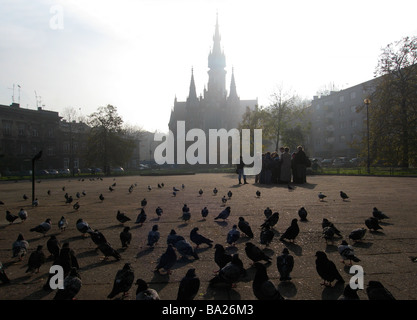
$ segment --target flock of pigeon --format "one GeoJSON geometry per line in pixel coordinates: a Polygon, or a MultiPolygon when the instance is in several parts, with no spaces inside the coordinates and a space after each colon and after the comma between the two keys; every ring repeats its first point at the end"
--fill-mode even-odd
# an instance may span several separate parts
{"type": "MultiPolygon", "coordinates": [[[[272,262],[272,258],[266,254],[262,248],[254,243],[255,229],[241,215],[227,234],[226,239],[210,239],[200,233],[200,229],[196,226],[192,228],[188,238],[196,247],[172,228],[166,239],[166,249],[159,258],[154,272],[169,275],[180,257],[191,257],[196,260],[200,260],[197,250],[202,244],[214,249],[213,255],[217,268],[209,282],[209,286],[215,289],[226,290],[236,287],[237,283],[248,275],[240,256],[245,253],[255,271],[252,286],[254,296],[260,300],[280,300],[284,299],[277,287],[269,278],[267,268],[272,262]],[[236,248],[236,244],[242,237],[246,238],[243,254],[236,250],[234,254],[229,254],[227,248],[221,243],[227,243],[227,246],[236,248]]],[[[51,235],[45,244],[55,264],[62,266],[65,274],[64,289],[57,290],[54,299],[75,299],[82,286],[78,262],[74,252],[66,242],[62,246],[55,235],[51,235]]],[[[350,264],[361,261],[355,254],[353,246],[348,243],[362,241],[367,231],[374,232],[382,228],[379,223],[389,217],[375,207],[370,218],[365,220],[365,227],[352,230],[347,239],[343,238],[336,226],[325,217],[322,222],[322,236],[326,242],[343,239],[337,249],[344,264],[347,260],[350,264]]],[[[133,267],[127,262],[115,275],[113,287],[107,298],[112,299],[120,294],[122,299],[126,297],[134,283],[137,287],[135,297],[139,300],[160,300],[158,292],[150,287],[144,279],[138,278],[136,282],[133,267]]],[[[28,254],[27,273],[39,272],[40,267],[47,261],[42,245],[38,245],[35,251],[28,255],[29,244],[21,232],[12,245],[13,258],[22,261],[28,254]]],[[[89,237],[104,256],[103,261],[112,257],[117,260],[121,260],[122,256],[109,242],[100,230],[91,228],[83,218],[77,218],[76,228],[83,237],[89,237]]],[[[323,285],[331,287],[333,282],[345,283],[334,262],[329,259],[324,251],[316,251],[316,272],[323,281],[323,285]]],[[[179,284],[177,300],[191,300],[195,298],[200,289],[200,281],[194,268],[189,268],[179,284]]],[[[276,233],[274,229],[279,220],[279,214],[268,207],[264,211],[264,218],[259,227],[259,237],[261,245],[268,247],[274,239],[276,233]]],[[[291,274],[296,262],[286,246],[275,259],[280,281],[292,281],[291,274]]],[[[293,218],[290,225],[280,235],[279,240],[285,243],[295,242],[300,232],[298,221],[307,221],[308,211],[302,206],[298,211],[299,219],[293,218]]],[[[366,292],[370,300],[375,299],[394,299],[391,293],[378,281],[369,281],[366,292]]],[[[223,209],[213,217],[215,221],[227,221],[232,213],[231,206],[226,205],[233,195],[230,190],[221,200],[223,209]]],[[[161,239],[158,224],[154,224],[147,236],[147,246],[152,249],[161,239]]],[[[53,222],[49,219],[29,228],[29,232],[36,232],[46,236],[53,222]]],[[[22,208],[16,216],[6,209],[6,219],[11,225],[19,218],[23,224],[28,218],[28,212],[22,208]]],[[[125,249],[131,244],[132,235],[130,226],[124,226],[120,234],[121,247],[125,249]]],[[[141,207],[134,223],[142,226],[147,220],[146,208],[148,199],[142,198],[141,207]]],[[[357,290],[351,289],[348,283],[343,294],[339,299],[358,299],[357,290]]],[[[180,217],[186,224],[191,220],[190,208],[184,203],[180,217]]],[[[118,209],[115,219],[122,224],[130,222],[132,219],[118,209]]],[[[61,232],[65,231],[69,223],[63,215],[58,222],[58,227],[61,232]]],[[[10,281],[0,261],[0,281],[6,283],[10,281]]],[[[184,192],[185,185],[180,188],[172,187],[172,196],[176,197],[179,192],[184,192]]],[[[201,211],[202,219],[207,220],[209,213],[206,206],[201,211]]],[[[65,203],[71,205],[74,201],[73,197],[65,193],[65,203]]],[[[155,211],[158,220],[163,216],[163,209],[158,206],[155,211]]],[[[340,198],[346,202],[350,197],[344,192],[340,190],[340,198]]],[[[325,201],[326,195],[320,192],[318,196],[319,201],[325,201]]],[[[116,188],[116,181],[107,189],[112,193],[116,188]]],[[[77,199],[87,195],[84,191],[75,195],[77,199]]],[[[73,205],[74,210],[79,210],[80,205],[78,200],[73,205]]],[[[43,288],[50,291],[49,278],[43,288]]],[[[128,192],[132,193],[137,184],[129,186],[128,192]]],[[[254,197],[261,198],[261,192],[257,190],[254,197]]],[[[215,187],[211,193],[216,196],[219,191],[215,187]]],[[[99,196],[100,201],[106,201],[102,192],[99,196]]],[[[200,198],[204,192],[201,188],[197,193],[200,198]]],[[[162,183],[157,185],[158,190],[166,186],[162,183]]],[[[40,202],[35,202],[33,206],[38,206],[40,202]]],[[[148,186],[148,191],[152,190],[152,186],[148,186]]],[[[65,192],[65,186],[61,190],[65,192]]]]}

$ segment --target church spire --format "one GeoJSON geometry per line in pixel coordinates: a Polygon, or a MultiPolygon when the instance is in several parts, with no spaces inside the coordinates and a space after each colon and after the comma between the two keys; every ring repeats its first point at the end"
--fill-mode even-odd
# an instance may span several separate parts
{"type": "Polygon", "coordinates": [[[235,79],[234,74],[234,68],[232,68],[231,82],[230,87],[229,99],[231,99],[235,100],[239,99],[238,95],[237,95],[235,79]]]}
{"type": "Polygon", "coordinates": [[[196,88],[194,78],[193,72],[193,68],[191,68],[191,79],[190,83],[189,94],[187,100],[189,101],[193,101],[197,100],[196,88]]]}

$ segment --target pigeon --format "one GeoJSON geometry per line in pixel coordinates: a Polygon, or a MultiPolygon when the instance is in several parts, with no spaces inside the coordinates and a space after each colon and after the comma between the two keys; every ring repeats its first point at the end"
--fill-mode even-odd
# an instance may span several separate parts
{"type": "Polygon", "coordinates": [[[273,239],[275,234],[274,233],[268,225],[267,227],[263,228],[262,229],[260,235],[260,243],[264,245],[269,246],[273,239]]]}
{"type": "Polygon", "coordinates": [[[204,219],[208,216],[209,210],[206,208],[208,207],[204,207],[201,212],[201,214],[204,220],[206,220],[204,219]]]}
{"type": "Polygon", "coordinates": [[[5,203],[4,202],[0,200],[0,205],[4,205],[5,203]]]}
{"type": "Polygon", "coordinates": [[[168,246],[165,252],[166,253],[163,253],[159,259],[159,261],[154,271],[158,273],[160,269],[164,269],[166,272],[166,274],[171,274],[171,269],[177,260],[177,256],[173,246],[172,244],[168,244],[168,246]]]}
{"type": "Polygon", "coordinates": [[[81,195],[79,191],[76,193],[77,200],[78,199],[82,198],[81,197],[81,195]]]}
{"type": "Polygon", "coordinates": [[[58,227],[60,230],[61,231],[65,231],[65,230],[68,225],[68,223],[65,217],[63,216],[61,216],[60,220],[58,222],[58,227]]]}
{"type": "Polygon", "coordinates": [[[19,257],[17,258],[21,261],[23,258],[27,253],[29,247],[29,243],[25,240],[22,234],[20,233],[17,238],[15,242],[12,245],[12,249],[13,257],[19,257]]]}
{"type": "Polygon", "coordinates": [[[358,228],[351,231],[351,233],[349,235],[349,239],[350,239],[356,242],[362,240],[365,235],[367,230],[364,228],[358,228]]]}
{"type": "Polygon", "coordinates": [[[6,210],[6,220],[10,223],[8,224],[13,224],[14,221],[20,217],[17,215],[13,215],[10,211],[6,210]]]}
{"type": "Polygon", "coordinates": [[[326,227],[330,227],[333,230],[334,234],[338,235],[339,237],[342,236],[339,230],[335,227],[333,223],[328,220],[327,218],[323,218],[322,223],[322,228],[325,229],[326,227]]]}
{"type": "Polygon", "coordinates": [[[173,187],[173,191],[176,192],[181,191],[175,187],[173,187]]]}
{"type": "Polygon", "coordinates": [[[203,191],[201,188],[198,192],[200,197],[201,195],[202,197],[203,191]]]}
{"type": "Polygon", "coordinates": [[[247,242],[245,245],[245,252],[248,258],[253,261],[253,263],[261,261],[266,261],[264,262],[270,263],[271,262],[271,258],[267,255],[258,247],[252,243],[251,242],[247,242]]]}
{"type": "Polygon", "coordinates": [[[2,263],[0,261],[0,281],[5,284],[10,283],[10,280],[5,272],[4,268],[2,263]]]}
{"type": "Polygon", "coordinates": [[[27,211],[22,208],[21,208],[18,213],[18,215],[22,222],[24,222],[28,217],[27,211]]]}
{"type": "Polygon", "coordinates": [[[73,198],[74,197],[70,196],[66,199],[65,203],[68,204],[72,203],[73,199],[73,198]]]}
{"type": "Polygon", "coordinates": [[[147,205],[147,201],[145,197],[142,201],[141,199],[141,206],[144,207],[147,205]]]}
{"type": "Polygon", "coordinates": [[[200,287],[200,279],[196,276],[195,269],[193,268],[189,268],[185,276],[181,279],[178,290],[177,296],[177,300],[193,300],[194,298],[197,294],[200,287]]]}
{"type": "Polygon", "coordinates": [[[132,184],[128,189],[129,194],[131,194],[133,191],[134,186],[132,184]]]}
{"type": "Polygon", "coordinates": [[[158,183],[157,186],[160,190],[162,187],[160,183],[158,183]]]}
{"type": "Polygon", "coordinates": [[[147,216],[145,211],[142,207],[141,210],[137,217],[136,221],[135,222],[136,224],[140,224],[143,225],[143,224],[146,220],[147,216]]]}
{"type": "MultiPolygon", "coordinates": [[[[135,285],[137,285],[136,294],[136,300],[155,301],[160,299],[158,292],[155,289],[149,288],[148,284],[142,279],[137,279],[135,285]]],[[[160,186],[159,183],[158,186],[160,186]]]]}
{"type": "Polygon", "coordinates": [[[83,236],[86,236],[86,233],[93,231],[90,226],[89,226],[87,222],[86,222],[81,218],[77,220],[76,225],[77,230],[83,234],[83,236]]]}
{"type": "Polygon", "coordinates": [[[80,207],[80,205],[78,201],[75,203],[74,202],[73,209],[77,211],[78,211],[80,207]]]}
{"type": "Polygon", "coordinates": [[[185,240],[183,236],[178,235],[174,229],[171,229],[171,230],[168,236],[167,237],[167,244],[171,244],[175,247],[176,242],[180,241],[181,240],[185,240]]]}
{"type": "Polygon", "coordinates": [[[149,192],[150,190],[151,192],[152,188],[149,184],[147,188],[149,192]]]}
{"type": "Polygon", "coordinates": [[[268,206],[264,211],[265,218],[267,219],[271,216],[273,212],[272,211],[268,206]]]}
{"type": "Polygon", "coordinates": [[[367,219],[366,218],[365,223],[366,227],[370,230],[376,231],[380,229],[384,229],[379,225],[378,219],[374,217],[371,217],[367,219]]]}
{"type": "Polygon", "coordinates": [[[240,231],[248,237],[252,239],[253,239],[254,235],[251,228],[249,224],[243,217],[239,217],[238,228],[239,226],[240,231]]]}
{"type": "Polygon", "coordinates": [[[302,207],[298,210],[298,214],[300,218],[300,221],[307,221],[307,214],[308,214],[306,209],[303,207],[302,207]]]}
{"type": "Polygon", "coordinates": [[[230,200],[233,194],[231,190],[229,190],[227,194],[229,200],[230,200]]]}
{"type": "Polygon", "coordinates": [[[195,258],[194,259],[198,260],[199,258],[198,254],[195,251],[189,242],[188,242],[184,239],[183,239],[176,242],[175,241],[175,245],[174,245],[178,253],[184,258],[188,256],[192,256],[195,258]]]}
{"type": "Polygon", "coordinates": [[[290,192],[291,191],[295,189],[289,184],[288,183],[287,188],[290,192]]]}
{"type": "Polygon", "coordinates": [[[64,287],[63,289],[59,289],[53,299],[54,300],[74,300],[76,295],[78,294],[81,289],[82,285],[81,277],[80,276],[76,268],[72,267],[67,277],[65,277],[64,282],[64,287]]]}
{"type": "Polygon", "coordinates": [[[28,198],[26,194],[23,194],[23,199],[25,200],[29,199],[28,198]]]}
{"type": "Polygon", "coordinates": [[[228,200],[225,195],[224,195],[221,200],[223,205],[224,206],[227,202],[228,200]]]}
{"type": "Polygon", "coordinates": [[[234,246],[237,241],[240,237],[240,232],[241,231],[237,230],[237,225],[233,225],[232,229],[228,232],[226,240],[226,242],[230,245],[234,246]]]}
{"type": "Polygon", "coordinates": [[[366,292],[369,300],[396,300],[389,290],[386,289],[381,282],[373,280],[371,282],[370,280],[366,289],[366,292]]]}
{"type": "Polygon", "coordinates": [[[109,242],[105,242],[99,245],[98,244],[98,249],[102,252],[104,256],[103,260],[105,260],[109,257],[111,256],[115,258],[117,261],[121,260],[121,255],[111,246],[109,242]]]}
{"type": "Polygon", "coordinates": [[[162,208],[158,206],[155,211],[158,217],[158,221],[162,215],[163,211],[163,210],[162,208]]]}
{"type": "Polygon", "coordinates": [[[374,207],[372,212],[373,216],[374,217],[379,220],[388,219],[389,219],[389,217],[375,207],[374,207]]]}
{"type": "Polygon", "coordinates": [[[97,229],[93,230],[95,231],[86,231],[90,234],[92,242],[97,245],[97,249],[95,250],[98,250],[100,245],[104,244],[108,241],[107,240],[103,234],[97,229]]]}
{"type": "Polygon", "coordinates": [[[360,300],[360,299],[357,293],[358,289],[352,289],[350,285],[351,284],[347,284],[344,289],[343,294],[337,299],[340,300],[360,300]]]}
{"type": "Polygon", "coordinates": [[[46,244],[48,252],[49,252],[52,257],[53,255],[54,260],[55,260],[59,257],[60,249],[60,245],[59,241],[56,237],[55,235],[51,235],[46,244]]]}
{"type": "Polygon", "coordinates": [[[118,210],[116,215],[116,219],[121,223],[122,223],[122,224],[126,222],[131,221],[131,219],[123,213],[118,210]]]}
{"type": "Polygon", "coordinates": [[[258,189],[256,192],[256,196],[258,199],[261,195],[261,193],[258,189]]]}
{"type": "Polygon", "coordinates": [[[344,193],[346,192],[340,191],[340,196],[344,202],[345,201],[350,198],[349,197],[346,193],[344,193]]]}
{"type": "Polygon", "coordinates": [[[42,245],[38,245],[36,251],[32,252],[28,260],[28,267],[26,271],[27,274],[29,272],[34,273],[36,269],[36,273],[38,273],[41,266],[45,263],[46,259],[45,255],[43,251],[43,247],[42,245]]]}
{"type": "Polygon", "coordinates": [[[266,267],[262,264],[257,262],[254,265],[256,269],[256,273],[252,285],[253,293],[258,300],[284,300],[284,299],[278,290],[275,286],[272,281],[270,281],[268,276],[266,267]]]}
{"type": "Polygon", "coordinates": [[[160,238],[160,234],[158,230],[158,225],[153,225],[152,229],[149,232],[147,238],[147,245],[150,247],[154,247],[154,245],[158,242],[160,238]]]}
{"type": "Polygon", "coordinates": [[[196,248],[197,248],[202,244],[206,244],[210,247],[212,247],[213,240],[211,240],[203,236],[198,233],[199,228],[197,227],[195,227],[191,230],[190,235],[190,240],[194,243],[196,244],[196,248]]]}
{"type": "Polygon", "coordinates": [[[185,204],[184,205],[182,209],[182,215],[181,219],[187,222],[191,219],[191,215],[189,207],[185,204]]]}
{"type": "Polygon", "coordinates": [[[261,228],[267,228],[267,227],[271,228],[276,225],[279,219],[279,214],[278,212],[274,212],[269,218],[268,217],[262,225],[261,223],[261,228]]]}
{"type": "Polygon", "coordinates": [[[70,242],[65,242],[63,245],[59,255],[58,261],[61,266],[63,267],[64,275],[64,276],[68,275],[72,267],[74,267],[79,270],[79,265],[74,251],[70,248],[69,243],[70,242]]]}
{"type": "Polygon", "coordinates": [[[176,192],[174,190],[172,193],[173,197],[176,197],[176,192]]]}
{"type": "Polygon", "coordinates": [[[292,240],[293,242],[298,235],[300,230],[297,222],[298,220],[295,218],[294,218],[291,223],[291,224],[287,229],[282,235],[280,238],[281,242],[282,241],[285,239],[292,240]]]}
{"type": "Polygon", "coordinates": [[[235,253],[232,257],[232,260],[223,267],[218,273],[218,275],[213,278],[209,281],[209,285],[212,286],[225,285],[230,288],[234,287],[236,282],[246,275],[246,271],[243,266],[243,263],[239,257],[239,253],[235,253]]]}
{"type": "Polygon", "coordinates": [[[231,210],[230,206],[228,206],[215,217],[214,220],[223,219],[223,221],[226,220],[229,216],[231,212],[231,210]]]}
{"type": "Polygon", "coordinates": [[[218,191],[216,187],[213,189],[213,195],[217,195],[218,191]]]}
{"type": "Polygon", "coordinates": [[[277,268],[280,275],[280,281],[287,281],[291,280],[290,273],[292,272],[294,265],[294,260],[293,256],[289,254],[289,250],[286,248],[284,248],[281,255],[277,257],[276,261],[277,265],[277,268]]]}
{"type": "Polygon", "coordinates": [[[214,247],[215,249],[214,260],[217,265],[219,268],[220,269],[216,271],[216,273],[220,271],[224,266],[232,260],[232,256],[226,253],[226,251],[224,247],[220,244],[216,244],[214,247]]]}
{"type": "Polygon", "coordinates": [[[350,261],[350,265],[352,265],[352,260],[355,262],[360,262],[361,260],[355,256],[353,247],[348,244],[344,239],[338,247],[338,251],[342,258],[342,261],[344,264],[345,260],[349,260],[350,261]]]}
{"type": "Polygon", "coordinates": [[[132,239],[132,235],[130,231],[130,227],[128,226],[126,226],[120,234],[121,235],[119,235],[122,247],[123,248],[127,248],[130,244],[132,239]]]}
{"type": "Polygon", "coordinates": [[[333,243],[334,239],[334,234],[335,236],[334,229],[332,227],[328,226],[328,227],[323,228],[322,233],[323,238],[326,240],[326,244],[329,240],[333,243]]]}
{"type": "Polygon", "coordinates": [[[99,196],[99,200],[104,201],[104,197],[103,194],[100,194],[99,196]]]}
{"type": "Polygon", "coordinates": [[[318,197],[320,201],[324,201],[324,199],[328,196],[325,195],[321,192],[319,192],[318,197]]]}
{"type": "Polygon", "coordinates": [[[39,205],[39,201],[36,197],[35,199],[32,203],[32,206],[37,207],[39,205]]]}
{"type": "Polygon", "coordinates": [[[325,252],[321,251],[317,251],[315,255],[316,257],[316,270],[318,274],[324,281],[323,285],[327,286],[331,286],[331,283],[335,280],[336,280],[341,283],[342,283],[346,282],[344,280],[337,269],[334,263],[330,260],[328,258],[325,252]]]}
{"type": "Polygon", "coordinates": [[[52,223],[51,224],[51,219],[48,218],[43,222],[37,226],[33,228],[30,229],[31,232],[36,232],[41,233],[45,236],[47,232],[51,229],[52,223]]]}
{"type": "Polygon", "coordinates": [[[134,271],[130,264],[131,263],[126,263],[121,270],[118,270],[115,277],[112,290],[111,291],[107,297],[108,299],[112,299],[113,298],[120,293],[123,293],[123,299],[127,294],[128,292],[131,288],[133,284],[134,278],[134,271]]]}

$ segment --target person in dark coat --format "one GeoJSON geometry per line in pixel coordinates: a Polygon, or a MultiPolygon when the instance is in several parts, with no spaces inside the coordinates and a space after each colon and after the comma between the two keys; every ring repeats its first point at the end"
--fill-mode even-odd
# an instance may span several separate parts
{"type": "Polygon", "coordinates": [[[244,165],[243,158],[244,157],[240,156],[240,162],[241,163],[237,164],[237,169],[236,171],[238,175],[238,178],[239,184],[242,184],[242,182],[241,180],[243,176],[244,184],[247,184],[246,177],[247,176],[243,174],[244,169],[244,165]]]}
{"type": "Polygon", "coordinates": [[[297,151],[294,155],[293,162],[293,182],[295,183],[302,184],[306,183],[306,168],[310,166],[311,166],[310,160],[309,160],[307,156],[303,150],[302,146],[298,146],[297,151]]]}

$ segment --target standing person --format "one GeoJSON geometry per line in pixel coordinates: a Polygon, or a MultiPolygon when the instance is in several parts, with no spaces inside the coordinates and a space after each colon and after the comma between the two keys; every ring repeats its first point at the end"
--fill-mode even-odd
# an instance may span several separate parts
{"type": "Polygon", "coordinates": [[[284,151],[284,152],[281,157],[280,163],[281,163],[280,175],[279,180],[280,178],[279,183],[286,184],[287,184],[291,182],[291,156],[289,152],[289,148],[285,146],[284,151]]]}
{"type": "Polygon", "coordinates": [[[241,180],[243,176],[244,182],[244,184],[248,184],[246,180],[246,175],[243,174],[244,165],[243,158],[244,157],[240,156],[240,162],[241,163],[237,164],[237,168],[238,178],[239,184],[242,184],[241,180]]]}
{"type": "Polygon", "coordinates": [[[294,158],[294,168],[295,170],[293,178],[293,182],[301,184],[306,183],[306,168],[312,165],[311,164],[311,163],[307,156],[303,150],[302,146],[298,146],[294,158]]]}

